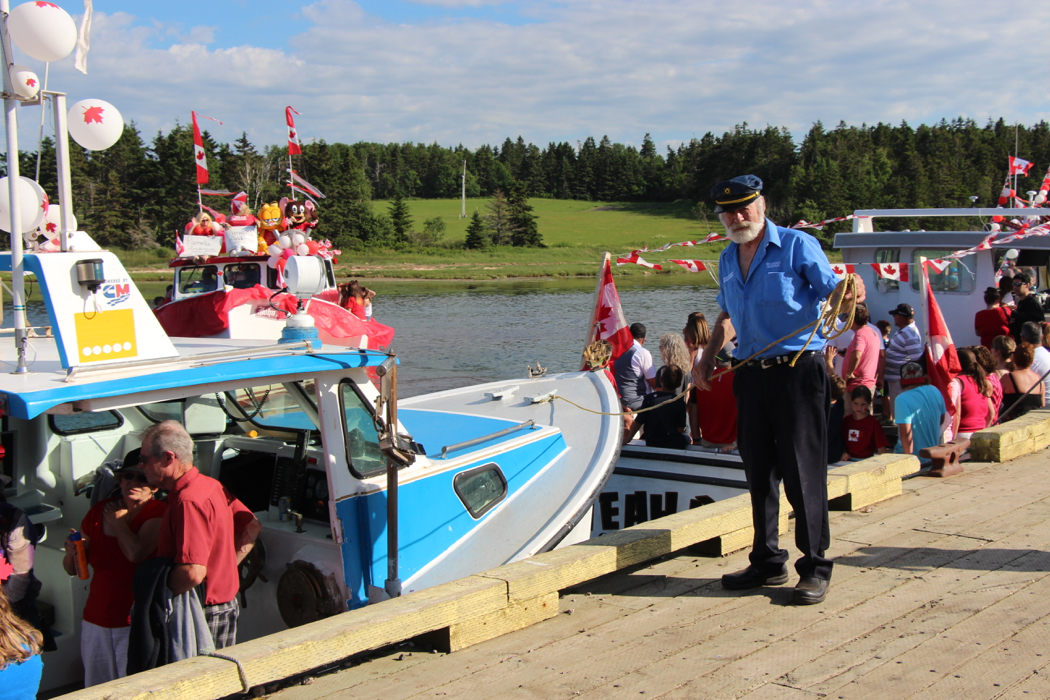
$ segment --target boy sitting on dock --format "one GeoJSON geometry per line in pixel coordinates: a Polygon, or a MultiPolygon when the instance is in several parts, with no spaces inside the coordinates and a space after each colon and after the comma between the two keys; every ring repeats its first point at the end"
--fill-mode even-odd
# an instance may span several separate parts
{"type": "Polygon", "coordinates": [[[883,454],[888,451],[888,442],[881,424],[870,412],[872,394],[868,387],[862,385],[854,388],[850,394],[852,413],[844,417],[841,424],[841,432],[845,450],[840,457],[842,461],[867,459],[876,453],[883,454]]]}
{"type": "Polygon", "coordinates": [[[639,429],[644,426],[643,438],[647,446],[675,449],[683,449],[691,443],[686,433],[686,408],[685,401],[681,399],[663,404],[675,397],[683,375],[682,369],[674,365],[664,365],[656,373],[657,391],[646,395],[631,427],[625,431],[624,444],[629,443],[639,429]],[[645,410],[655,406],[652,410],[645,410]]]}

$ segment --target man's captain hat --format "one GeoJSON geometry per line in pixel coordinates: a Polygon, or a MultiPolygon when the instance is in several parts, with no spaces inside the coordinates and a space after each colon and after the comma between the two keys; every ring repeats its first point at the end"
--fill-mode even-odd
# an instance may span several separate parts
{"type": "Polygon", "coordinates": [[[754,175],[745,175],[721,182],[714,186],[711,192],[711,197],[715,203],[714,213],[718,214],[735,211],[748,206],[760,196],[763,185],[762,179],[754,175]]]}

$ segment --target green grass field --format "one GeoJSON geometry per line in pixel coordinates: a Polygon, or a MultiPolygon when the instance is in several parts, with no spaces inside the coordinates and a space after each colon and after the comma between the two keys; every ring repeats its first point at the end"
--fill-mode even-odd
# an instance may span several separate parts
{"type": "MultiPolygon", "coordinates": [[[[407,199],[415,230],[422,230],[425,220],[440,216],[446,225],[445,245],[403,250],[375,250],[347,251],[338,258],[337,275],[346,278],[425,280],[499,280],[504,279],[593,277],[602,253],[608,251],[615,257],[643,247],[655,248],[664,244],[701,239],[709,233],[722,230],[718,221],[712,218],[706,226],[693,215],[693,202],[651,203],[607,203],[544,199],[530,199],[546,249],[502,247],[477,252],[448,246],[464,240],[469,219],[475,208],[485,215],[489,198],[467,199],[467,218],[460,218],[461,201],[442,199],[407,199]]],[[[668,261],[673,258],[716,260],[725,243],[716,243],[693,247],[675,247],[660,253],[642,254],[644,260],[664,266],[661,273],[636,264],[615,268],[617,276],[673,276],[693,274],[668,261]]],[[[164,281],[168,278],[167,263],[174,251],[164,250],[119,253],[137,281],[164,281]]],[[[386,214],[390,202],[378,200],[374,202],[375,212],[386,214]]],[[[322,207],[318,234],[324,235],[322,207]]],[[[713,284],[706,273],[700,273],[704,283],[713,284]]],[[[833,251],[832,260],[842,259],[833,251]]]]}

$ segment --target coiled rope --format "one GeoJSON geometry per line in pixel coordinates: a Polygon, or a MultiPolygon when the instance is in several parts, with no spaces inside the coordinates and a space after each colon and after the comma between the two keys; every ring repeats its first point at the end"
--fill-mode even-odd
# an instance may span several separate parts
{"type": "MultiPolygon", "coordinates": [[[[841,336],[851,329],[855,317],[857,290],[857,282],[854,274],[847,274],[843,280],[838,283],[829,298],[822,303],[822,310],[815,321],[770,343],[747,358],[729,367],[716,372],[709,378],[713,380],[722,375],[733,371],[750,362],[770,348],[807,330],[812,330],[804,346],[798,350],[788,364],[792,368],[815,337],[818,331],[822,331],[825,339],[832,340],[841,336]],[[837,320],[841,314],[846,314],[845,322],[839,327],[837,320]]],[[[690,382],[682,392],[658,404],[629,412],[603,412],[588,408],[556,394],[538,403],[554,400],[560,400],[589,413],[612,416],[635,415],[655,409],[681,399],[696,386],[690,382]]],[[[593,366],[603,366],[612,356],[607,349],[601,348],[592,343],[584,350],[584,360],[593,366]]]]}

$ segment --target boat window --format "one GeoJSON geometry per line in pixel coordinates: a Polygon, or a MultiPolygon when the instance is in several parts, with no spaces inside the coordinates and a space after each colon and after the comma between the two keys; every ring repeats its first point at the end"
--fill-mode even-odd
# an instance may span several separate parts
{"type": "Polygon", "coordinates": [[[323,261],[327,282],[328,288],[333,289],[337,287],[333,264],[331,259],[324,259],[323,261]]]}
{"type": "MultiPolygon", "coordinates": [[[[880,264],[889,263],[900,263],[900,248],[890,248],[888,249],[877,249],[875,256],[875,262],[880,264]]],[[[876,288],[878,292],[883,293],[895,292],[899,290],[899,281],[887,279],[879,277],[876,281],[876,288]]]]}
{"type": "MultiPolygon", "coordinates": [[[[975,278],[971,268],[977,262],[975,257],[951,260],[948,266],[938,274],[933,268],[928,270],[929,274],[930,288],[934,293],[954,293],[969,294],[973,292],[975,287],[975,278]]],[[[941,259],[955,251],[940,249],[920,249],[915,251],[912,256],[912,269],[915,273],[910,275],[912,288],[918,292],[921,271],[918,265],[920,257],[924,257],[930,260],[941,259]]]]}
{"type": "Polygon", "coordinates": [[[124,421],[123,417],[117,411],[100,411],[98,412],[82,412],[69,415],[54,414],[49,416],[49,421],[52,432],[59,435],[72,435],[99,431],[110,430],[121,427],[124,421]]]}
{"type": "Polygon", "coordinates": [[[365,478],[386,472],[386,458],[379,448],[377,431],[372,412],[351,381],[342,381],[340,389],[341,408],[344,419],[344,433],[346,437],[347,458],[353,475],[358,478],[365,478]]]}
{"type": "Polygon", "coordinates": [[[278,270],[268,267],[267,268],[267,287],[271,289],[281,289],[284,285],[278,284],[278,270]]]}
{"type": "Polygon", "coordinates": [[[224,284],[231,286],[237,289],[249,289],[261,283],[260,267],[258,263],[241,263],[239,264],[228,264],[224,267],[223,272],[224,284]]]}
{"type": "Polygon", "coordinates": [[[179,293],[183,295],[192,295],[215,291],[218,287],[218,268],[214,264],[204,266],[185,266],[178,268],[178,285],[179,293]]]}
{"type": "MultiPolygon", "coordinates": [[[[283,384],[264,385],[240,388],[226,394],[230,401],[227,405],[228,413],[240,413],[244,419],[259,427],[277,430],[315,431],[317,428],[299,402],[314,396],[314,380],[291,384],[292,391],[283,384]]],[[[311,409],[315,408],[311,402],[311,409]]]]}
{"type": "Polygon", "coordinates": [[[165,420],[171,420],[182,421],[183,417],[183,400],[174,400],[170,401],[145,404],[138,406],[139,410],[146,418],[155,423],[161,422],[165,420]]]}
{"type": "Polygon", "coordinates": [[[476,519],[481,517],[506,497],[507,493],[507,482],[499,467],[495,463],[491,463],[457,474],[453,481],[454,489],[472,517],[476,519]]]}

